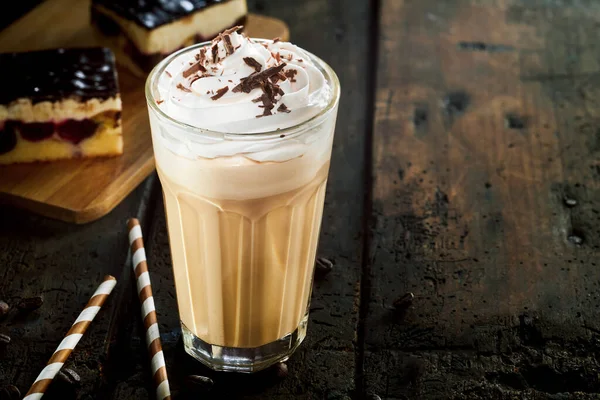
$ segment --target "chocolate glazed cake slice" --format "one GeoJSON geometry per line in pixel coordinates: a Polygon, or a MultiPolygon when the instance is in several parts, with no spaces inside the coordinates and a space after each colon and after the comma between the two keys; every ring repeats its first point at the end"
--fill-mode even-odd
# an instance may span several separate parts
{"type": "Polygon", "coordinates": [[[0,141],[0,164],[40,161],[85,157],[117,155],[122,154],[123,144],[121,125],[121,105],[113,54],[106,48],[90,48],[86,49],[58,49],[21,53],[10,53],[0,54],[0,141]]]}
{"type": "Polygon", "coordinates": [[[175,51],[193,44],[213,39],[219,32],[237,25],[243,25],[247,15],[247,7],[246,0],[92,0],[91,13],[91,20],[99,32],[103,44],[112,48],[117,56],[117,61],[127,67],[137,75],[142,76],[149,71],[163,58],[175,51]]]}

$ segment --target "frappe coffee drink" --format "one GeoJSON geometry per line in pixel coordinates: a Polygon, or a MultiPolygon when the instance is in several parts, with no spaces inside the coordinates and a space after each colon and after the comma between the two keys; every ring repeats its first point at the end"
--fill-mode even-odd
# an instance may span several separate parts
{"type": "Polygon", "coordinates": [[[288,358],[305,337],[314,268],[339,97],[339,83],[331,68],[315,56],[287,42],[250,39],[233,29],[223,33],[211,42],[184,49],[161,62],[149,76],[146,90],[157,169],[163,188],[178,303],[186,352],[214,369],[253,372],[288,358]]]}

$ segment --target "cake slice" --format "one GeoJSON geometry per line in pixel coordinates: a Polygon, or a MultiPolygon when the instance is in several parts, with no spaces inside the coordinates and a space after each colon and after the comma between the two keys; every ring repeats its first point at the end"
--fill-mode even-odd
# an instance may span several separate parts
{"type": "Polygon", "coordinates": [[[121,104],[113,54],[106,48],[89,48],[85,49],[58,49],[21,53],[0,53],[0,134],[0,164],[41,161],[84,157],[122,155],[123,145],[121,125],[121,104]]]}
{"type": "Polygon", "coordinates": [[[124,65],[138,76],[145,76],[162,58],[179,49],[197,43],[213,39],[219,32],[237,25],[243,25],[247,14],[246,0],[92,0],[91,11],[91,19],[100,34],[102,44],[108,46],[115,52],[118,62],[124,65]]]}

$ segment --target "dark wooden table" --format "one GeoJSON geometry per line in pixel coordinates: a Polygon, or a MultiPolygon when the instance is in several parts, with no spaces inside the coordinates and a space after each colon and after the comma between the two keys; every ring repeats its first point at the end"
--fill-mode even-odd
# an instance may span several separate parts
{"type": "Polygon", "coordinates": [[[103,274],[114,273],[121,283],[67,364],[83,378],[79,389],[57,384],[47,399],[152,399],[153,388],[127,258],[126,219],[136,215],[143,223],[166,356],[174,390],[182,390],[181,378],[190,373],[209,374],[216,382],[210,394],[192,398],[238,399],[363,399],[375,394],[385,399],[600,399],[600,44],[600,4],[593,0],[480,0],[281,1],[249,0],[251,10],[284,19],[290,25],[292,41],[323,57],[338,73],[343,87],[319,253],[335,261],[333,272],[315,281],[308,338],[289,362],[288,378],[278,380],[272,370],[253,376],[211,373],[183,354],[159,181],[153,175],[108,216],[84,227],[66,224],[5,207],[0,210],[0,298],[14,305],[23,297],[42,295],[44,306],[24,318],[11,313],[0,325],[0,332],[12,336],[12,342],[0,351],[0,384],[12,383],[25,393],[103,274]],[[410,291],[415,299],[394,308],[394,301],[410,291]]]}

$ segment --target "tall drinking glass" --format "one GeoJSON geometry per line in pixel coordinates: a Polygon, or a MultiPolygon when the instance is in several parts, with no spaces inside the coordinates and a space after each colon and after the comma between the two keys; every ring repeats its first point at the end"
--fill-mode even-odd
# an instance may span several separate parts
{"type": "Polygon", "coordinates": [[[340,91],[337,76],[327,64],[312,54],[306,52],[329,86],[329,97],[322,110],[289,128],[249,134],[218,132],[191,126],[170,116],[160,107],[159,78],[173,58],[211,45],[204,43],[183,50],[162,61],[148,76],[146,91],[157,171],[162,184],[180,317],[186,352],[212,369],[245,372],[257,371],[288,358],[302,342],[306,334],[309,303],[340,91]],[[228,146],[228,155],[206,157],[217,146],[228,146]]]}

